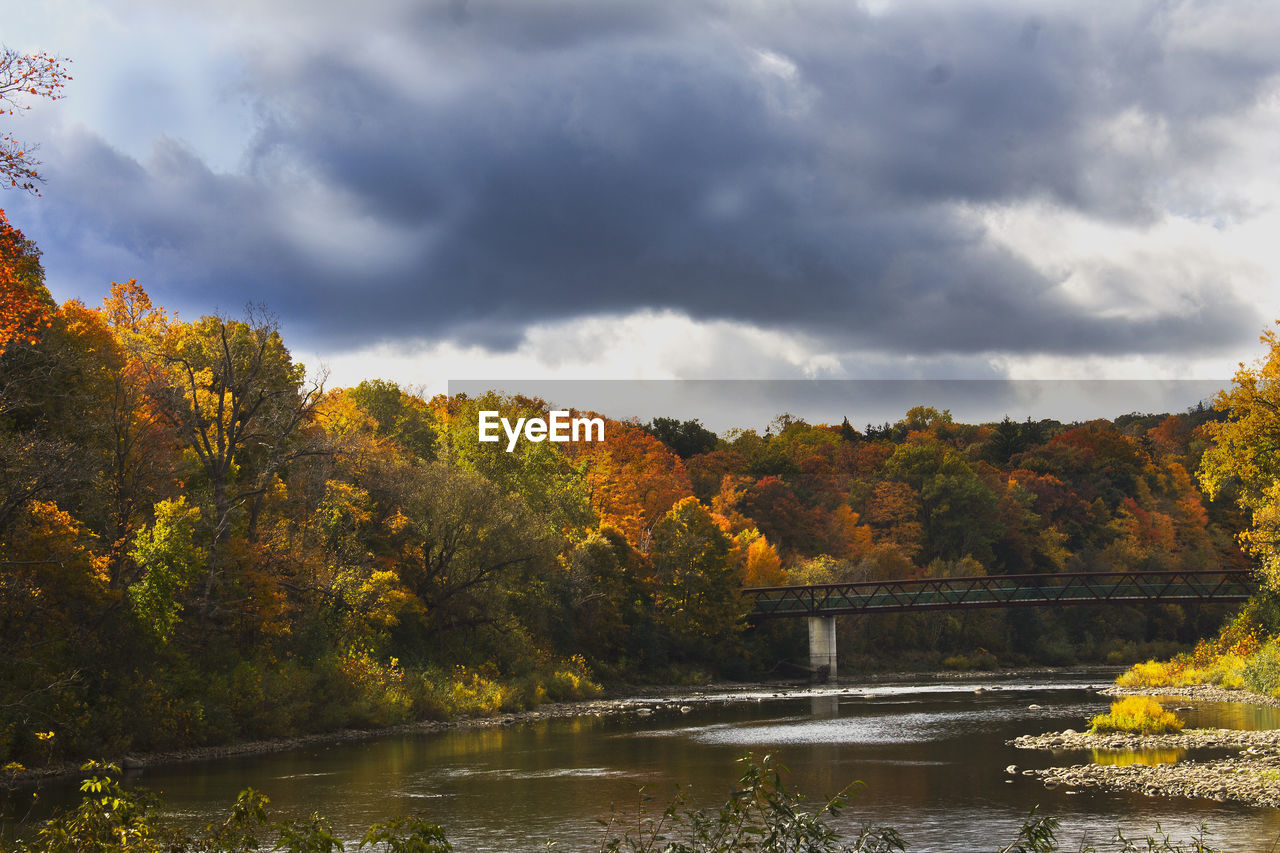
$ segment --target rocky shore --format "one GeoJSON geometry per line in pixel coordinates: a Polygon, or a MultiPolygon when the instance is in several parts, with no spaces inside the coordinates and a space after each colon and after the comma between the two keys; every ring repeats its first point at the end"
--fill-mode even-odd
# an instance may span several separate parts
{"type": "Polygon", "coordinates": [[[1138,688],[1112,686],[1100,690],[1100,694],[1112,696],[1145,695],[1160,697],[1197,699],[1202,701],[1237,702],[1274,707],[1280,707],[1280,698],[1265,695],[1241,689],[1231,689],[1210,685],[1193,685],[1181,687],[1138,688]]]}
{"type": "Polygon", "coordinates": [[[1154,797],[1185,797],[1238,802],[1255,806],[1280,807],[1280,754],[1270,753],[1255,755],[1245,752],[1238,757],[1206,762],[1189,761],[1172,764],[1144,765],[1140,764],[1120,765],[1085,764],[1021,772],[1041,779],[1047,788],[1097,788],[1115,791],[1131,791],[1154,797]]]}
{"type": "MultiPolygon", "coordinates": [[[[1142,735],[1117,733],[1093,734],[1068,730],[1061,732],[1021,736],[1008,743],[1018,748],[1057,752],[1087,750],[1187,750],[1236,749],[1238,756],[1204,761],[1191,760],[1159,764],[1077,764],[1072,766],[1021,770],[1022,775],[1040,778],[1047,788],[1093,788],[1141,793],[1148,796],[1200,798],[1269,807],[1280,807],[1280,730],[1191,729],[1172,734],[1142,735]]],[[[1175,688],[1108,688],[1100,692],[1109,695],[1143,695],[1280,706],[1279,700],[1251,693],[1208,686],[1175,688]]],[[[1008,773],[1020,772],[1014,765],[1006,769],[1008,773]]]]}

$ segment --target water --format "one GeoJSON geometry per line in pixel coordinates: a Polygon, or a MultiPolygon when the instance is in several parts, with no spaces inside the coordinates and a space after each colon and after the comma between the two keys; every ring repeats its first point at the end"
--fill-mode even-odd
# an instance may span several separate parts
{"type": "MultiPolygon", "coordinates": [[[[1119,827],[1142,833],[1160,824],[1175,837],[1185,838],[1204,822],[1214,843],[1234,851],[1268,850],[1280,834],[1280,815],[1272,810],[1202,801],[1149,799],[1138,795],[1046,789],[1033,778],[1005,773],[1007,764],[1025,768],[1101,760],[1177,760],[1205,756],[1062,753],[1055,756],[1005,747],[1005,741],[1021,734],[1082,727],[1087,717],[1105,710],[1110,701],[1081,681],[988,681],[885,685],[737,697],[698,697],[683,714],[680,701],[660,703],[649,716],[547,720],[505,727],[388,737],[363,743],[317,746],[292,752],[156,768],[129,779],[161,793],[171,814],[196,826],[216,819],[242,788],[250,785],[270,795],[274,817],[302,817],[313,811],[326,815],[344,838],[357,839],[371,822],[421,811],[443,826],[458,851],[538,850],[548,840],[565,850],[596,850],[604,835],[597,821],[634,816],[642,785],[659,811],[679,784],[695,805],[720,804],[739,772],[735,760],[747,753],[771,753],[790,769],[789,784],[809,795],[831,794],[860,779],[854,804],[839,820],[852,831],[864,821],[899,828],[912,851],[979,851],[1007,845],[1033,806],[1062,820],[1063,849],[1075,849],[1082,838],[1101,844],[1119,827]],[[1001,689],[974,691],[998,683],[1001,689]]],[[[1280,726],[1280,713],[1230,704],[1179,702],[1190,725],[1247,728],[1280,726]]],[[[75,785],[45,786],[42,803],[75,798],[75,785]]]]}

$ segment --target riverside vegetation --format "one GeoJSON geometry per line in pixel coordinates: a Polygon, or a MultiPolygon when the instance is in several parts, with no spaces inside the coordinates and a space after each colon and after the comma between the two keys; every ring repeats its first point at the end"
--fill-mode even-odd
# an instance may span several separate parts
{"type": "Polygon", "coordinates": [[[1186,724],[1171,712],[1165,710],[1160,703],[1146,696],[1128,696],[1113,703],[1108,713],[1095,716],[1090,722],[1089,733],[1093,734],[1121,732],[1153,735],[1179,732],[1186,724]]]}
{"type": "MultiPolygon", "coordinates": [[[[846,839],[829,822],[846,807],[856,783],[837,795],[815,805],[785,785],[784,770],[767,754],[758,762],[747,756],[738,784],[718,811],[690,809],[679,794],[661,812],[652,812],[643,796],[634,815],[618,816],[603,825],[599,853],[888,853],[908,850],[906,841],[894,828],[863,826],[856,836],[846,839]]],[[[120,785],[117,767],[91,763],[84,768],[93,774],[81,784],[82,802],[45,822],[31,840],[0,844],[4,853],[77,853],[88,850],[128,853],[242,853],[265,849],[295,853],[338,853],[346,848],[323,817],[314,814],[302,821],[271,823],[267,815],[268,797],[250,789],[241,793],[224,820],[193,833],[158,818],[158,799],[120,785]]],[[[453,849],[444,830],[420,815],[373,825],[360,840],[357,849],[391,853],[446,853],[453,849]]],[[[1060,850],[1057,819],[1031,813],[1011,842],[994,849],[996,853],[1053,853],[1060,850]]],[[[1106,850],[1128,853],[1217,853],[1201,836],[1180,843],[1161,833],[1130,839],[1118,831],[1106,850]]],[[[1070,847],[1079,853],[1097,853],[1093,844],[1070,847]]]]}
{"type": "MultiPolygon", "coordinates": [[[[515,421],[549,415],[545,400],[487,394],[426,397],[380,379],[334,390],[294,360],[274,320],[261,310],[184,320],[156,305],[137,282],[112,283],[100,306],[54,301],[46,288],[39,247],[0,215],[0,642],[0,766],[18,767],[508,710],[597,694],[604,684],[799,675],[806,641],[801,623],[776,622],[747,629],[741,587],[910,577],[1249,566],[1252,554],[1267,568],[1280,495],[1268,450],[1272,384],[1243,375],[1233,396],[1174,415],[1130,414],[1111,421],[964,424],[924,404],[883,425],[817,424],[783,413],[763,433],[739,428],[717,436],[696,421],[605,422],[605,441],[518,442],[512,450],[478,439],[481,410],[515,421]]],[[[841,624],[842,658],[857,668],[960,668],[1164,657],[1218,628],[1221,605],[997,610],[926,617],[908,614],[841,624]]]]}
{"type": "MultiPolygon", "coordinates": [[[[114,283],[100,307],[53,303],[42,283],[39,249],[4,221],[7,244],[0,271],[34,305],[0,343],[0,638],[0,764],[34,765],[502,711],[594,695],[606,684],[801,675],[803,625],[778,621],[746,630],[740,587],[906,577],[1248,564],[1233,536],[1242,520],[1234,503],[1208,501],[1191,476],[1206,449],[1202,431],[1225,416],[1212,409],[1075,424],[1050,421],[967,425],[924,405],[883,426],[817,425],[783,414],[763,433],[739,429],[718,437],[695,421],[607,422],[604,442],[520,443],[512,450],[476,440],[480,410],[514,418],[547,415],[545,401],[496,395],[425,398],[383,380],[330,390],[293,360],[272,320],[261,313],[183,321],[155,305],[137,282],[114,283]]],[[[857,668],[931,668],[1126,660],[1176,649],[1215,628],[1224,608],[1171,606],[997,610],[929,618],[911,614],[841,624],[841,655],[857,668]]]]}

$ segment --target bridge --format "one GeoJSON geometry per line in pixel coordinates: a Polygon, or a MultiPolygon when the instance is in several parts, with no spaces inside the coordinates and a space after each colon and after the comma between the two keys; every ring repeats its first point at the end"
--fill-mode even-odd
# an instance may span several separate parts
{"type": "Polygon", "coordinates": [[[835,619],[836,615],[951,610],[955,609],[1121,603],[1233,602],[1247,600],[1258,588],[1249,571],[1223,569],[1219,570],[1129,572],[1086,572],[889,580],[819,585],[746,588],[741,593],[753,605],[747,617],[753,619],[806,617],[809,621],[810,657],[812,672],[833,679],[836,675],[835,619]]]}

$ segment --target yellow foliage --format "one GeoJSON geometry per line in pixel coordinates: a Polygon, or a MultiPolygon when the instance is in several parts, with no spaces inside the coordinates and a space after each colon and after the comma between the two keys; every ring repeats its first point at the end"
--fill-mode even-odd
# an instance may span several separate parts
{"type": "Polygon", "coordinates": [[[1186,723],[1171,712],[1167,711],[1155,700],[1147,696],[1127,696],[1112,704],[1109,713],[1095,716],[1090,722],[1089,733],[1122,732],[1144,734],[1162,734],[1180,731],[1186,723]]]}
{"type": "Polygon", "coordinates": [[[743,585],[748,587],[769,586],[780,586],[786,584],[786,574],[781,565],[781,561],[775,548],[762,535],[753,540],[747,547],[743,578],[743,585]]]}

